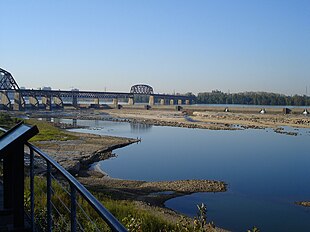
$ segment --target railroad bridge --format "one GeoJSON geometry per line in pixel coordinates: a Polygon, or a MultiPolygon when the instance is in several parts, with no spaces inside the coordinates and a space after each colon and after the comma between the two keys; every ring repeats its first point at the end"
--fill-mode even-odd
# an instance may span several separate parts
{"type": "Polygon", "coordinates": [[[96,108],[100,106],[100,100],[104,99],[108,99],[112,100],[112,104],[115,108],[119,106],[119,99],[127,100],[129,105],[135,105],[135,96],[142,95],[149,97],[149,105],[159,104],[164,105],[168,104],[173,105],[191,104],[195,100],[195,96],[161,94],[155,93],[151,86],[143,84],[138,84],[131,87],[130,92],[109,92],[87,91],[80,91],[76,90],[69,91],[63,90],[21,89],[11,74],[7,71],[0,68],[0,105],[1,109],[14,110],[22,110],[27,108],[38,109],[43,108],[49,110],[53,108],[62,108],[67,104],[77,108],[79,107],[79,100],[92,99],[94,103],[90,105],[96,108]]]}

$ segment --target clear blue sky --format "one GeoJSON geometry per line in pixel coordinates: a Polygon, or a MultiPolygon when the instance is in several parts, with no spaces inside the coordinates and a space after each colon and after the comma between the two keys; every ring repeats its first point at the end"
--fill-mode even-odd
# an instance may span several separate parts
{"type": "Polygon", "coordinates": [[[0,67],[10,71],[20,85],[30,88],[49,86],[55,89],[69,89],[73,87],[85,90],[129,91],[131,85],[138,83],[146,83],[152,85],[156,92],[165,93],[190,91],[196,93],[218,89],[225,92],[254,91],[266,91],[290,94],[305,94],[307,85],[310,94],[310,0],[164,0],[160,1],[116,0],[44,0],[31,1],[0,0],[0,67]]]}

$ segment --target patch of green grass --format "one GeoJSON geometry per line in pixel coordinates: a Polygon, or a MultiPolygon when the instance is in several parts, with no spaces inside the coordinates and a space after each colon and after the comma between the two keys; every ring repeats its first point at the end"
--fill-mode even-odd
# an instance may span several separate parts
{"type": "Polygon", "coordinates": [[[2,127],[6,129],[8,129],[14,126],[19,122],[20,122],[20,120],[16,118],[11,117],[9,114],[5,113],[0,113],[0,127],[2,127]]]}
{"type": "MultiPolygon", "coordinates": [[[[113,200],[100,193],[94,193],[94,196],[122,223],[131,231],[175,231],[176,227],[177,226],[158,216],[154,216],[153,213],[147,210],[140,210],[133,202],[125,200],[113,200]]],[[[54,179],[52,185],[53,192],[52,199],[52,204],[56,207],[57,211],[53,208],[53,224],[56,231],[66,231],[70,225],[70,216],[67,212],[66,207],[70,209],[70,197],[54,179]],[[57,213],[62,212],[62,217],[57,213]]],[[[46,221],[46,181],[45,177],[35,176],[35,217],[36,223],[44,229],[47,226],[46,221]]],[[[101,231],[111,231],[106,224],[98,215],[95,211],[88,203],[88,202],[80,197],[77,198],[78,203],[92,220],[96,223],[96,227],[101,231]]],[[[77,211],[77,218],[80,224],[83,225],[85,231],[96,231],[94,226],[84,214],[80,211],[78,206],[77,211]]],[[[28,188],[29,184],[29,179],[28,176],[25,180],[25,204],[26,210],[30,210],[30,193],[28,188]]],[[[67,191],[70,191],[68,186],[67,191]]]]}
{"type": "Polygon", "coordinates": [[[122,222],[123,222],[128,229],[129,229],[131,223],[135,220],[135,224],[139,224],[140,231],[163,231],[164,228],[167,231],[173,231],[177,226],[169,222],[163,218],[156,216],[151,212],[145,209],[138,208],[133,202],[126,200],[115,200],[104,197],[100,194],[95,193],[94,196],[96,196],[111,213],[122,222]]]}
{"type": "MultiPolygon", "coordinates": [[[[52,125],[51,123],[34,119],[29,119],[27,120],[22,120],[25,122],[26,124],[35,125],[37,126],[39,130],[39,134],[38,134],[30,140],[30,142],[45,141],[55,140],[59,141],[74,140],[78,138],[78,137],[71,134],[67,132],[52,125]]],[[[6,113],[0,113],[0,127],[2,127],[6,129],[9,129],[14,126],[21,121],[22,119],[15,118],[6,113]]],[[[0,131],[0,136],[3,132],[0,131]]]]}
{"type": "Polygon", "coordinates": [[[25,123],[32,125],[36,125],[37,126],[39,130],[39,134],[30,139],[30,142],[44,141],[48,141],[53,140],[59,141],[74,140],[78,138],[78,137],[71,134],[65,131],[54,126],[50,123],[33,119],[27,119],[29,120],[25,120],[25,123]]]}

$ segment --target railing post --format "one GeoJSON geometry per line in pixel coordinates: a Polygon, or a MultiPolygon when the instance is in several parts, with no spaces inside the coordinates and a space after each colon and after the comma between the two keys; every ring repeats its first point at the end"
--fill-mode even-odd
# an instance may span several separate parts
{"type": "Polygon", "coordinates": [[[51,180],[51,164],[47,161],[46,160],[47,164],[47,231],[50,232],[52,231],[52,220],[51,203],[51,195],[52,191],[51,180]]]}
{"type": "Polygon", "coordinates": [[[31,216],[31,228],[33,232],[34,230],[35,225],[34,220],[34,152],[32,148],[30,146],[30,198],[31,216]]]}
{"type": "Polygon", "coordinates": [[[70,184],[71,194],[71,231],[74,232],[76,231],[76,190],[73,184],[70,184]]]}

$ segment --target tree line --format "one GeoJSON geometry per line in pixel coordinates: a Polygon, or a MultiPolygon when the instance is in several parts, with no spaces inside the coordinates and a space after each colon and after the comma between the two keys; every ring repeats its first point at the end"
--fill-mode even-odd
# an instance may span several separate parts
{"type": "MultiPolygon", "coordinates": [[[[293,106],[310,106],[310,96],[302,95],[295,95],[291,96],[282,94],[275,93],[261,92],[252,92],[230,93],[225,93],[221,91],[217,90],[213,90],[212,92],[205,92],[199,93],[196,97],[196,104],[232,104],[255,105],[270,105],[293,106]]],[[[150,97],[146,95],[135,95],[135,102],[148,103],[150,97]]],[[[194,93],[189,92],[181,95],[194,96],[194,93]]]]}
{"type": "Polygon", "coordinates": [[[253,92],[231,93],[225,93],[218,90],[211,91],[213,92],[208,92],[198,93],[197,98],[197,104],[233,104],[256,105],[281,105],[286,106],[284,105],[291,106],[310,106],[310,97],[305,95],[301,96],[302,95],[296,95],[290,96],[282,94],[262,92],[253,92]]]}

